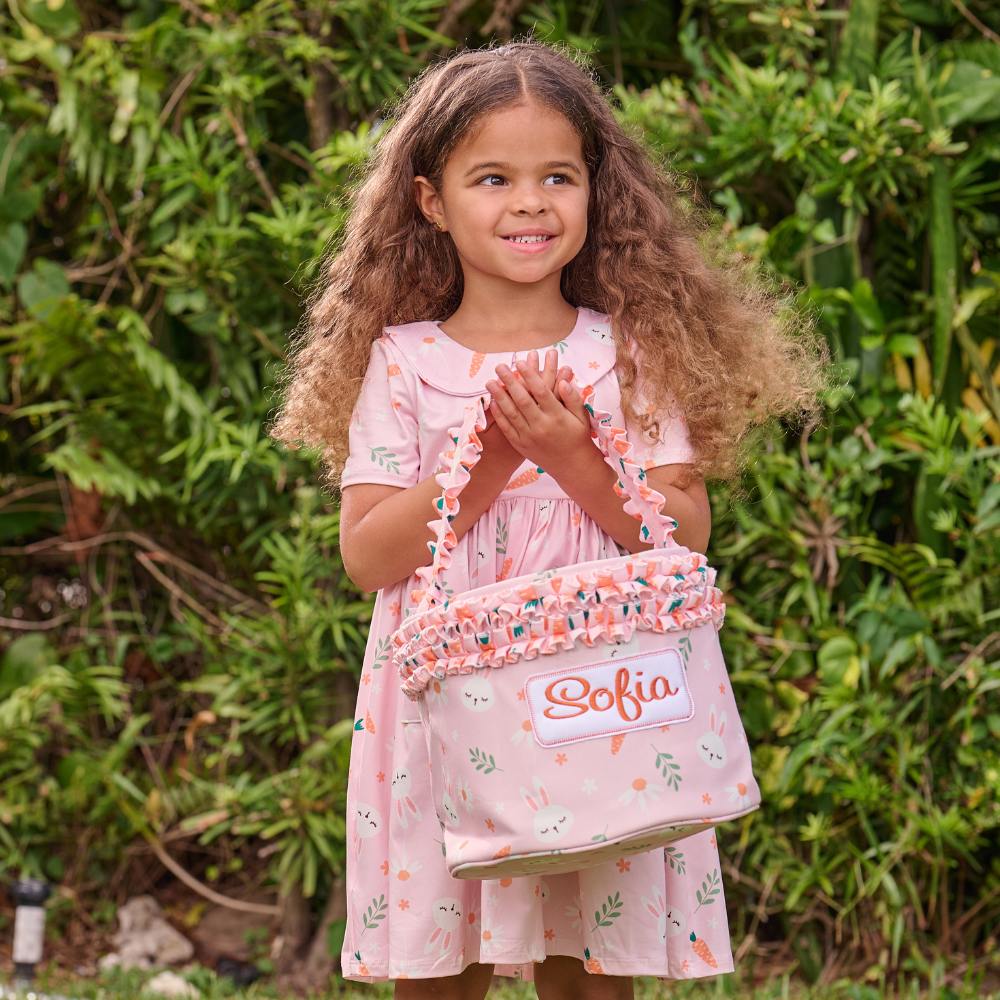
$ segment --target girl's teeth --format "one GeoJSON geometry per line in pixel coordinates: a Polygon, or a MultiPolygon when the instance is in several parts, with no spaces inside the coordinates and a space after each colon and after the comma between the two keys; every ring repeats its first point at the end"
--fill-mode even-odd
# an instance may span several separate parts
{"type": "Polygon", "coordinates": [[[544,235],[538,235],[536,236],[517,236],[509,238],[514,242],[523,243],[534,243],[548,240],[551,237],[544,235]]]}

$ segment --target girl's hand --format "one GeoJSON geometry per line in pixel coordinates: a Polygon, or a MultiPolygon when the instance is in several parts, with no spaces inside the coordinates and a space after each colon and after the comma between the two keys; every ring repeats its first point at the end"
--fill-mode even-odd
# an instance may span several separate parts
{"type": "Polygon", "coordinates": [[[594,459],[595,450],[590,434],[589,419],[579,392],[569,381],[569,368],[557,369],[558,353],[554,349],[547,351],[544,368],[539,371],[531,353],[527,362],[516,362],[516,373],[504,364],[496,367],[499,382],[491,380],[486,386],[493,397],[490,410],[497,425],[515,450],[558,480],[580,469],[594,459]]]}

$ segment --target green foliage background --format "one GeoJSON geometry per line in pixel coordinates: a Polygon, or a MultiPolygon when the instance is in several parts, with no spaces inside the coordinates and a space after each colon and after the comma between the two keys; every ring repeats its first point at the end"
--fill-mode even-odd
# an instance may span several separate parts
{"type": "Polygon", "coordinates": [[[133,845],[149,842],[219,889],[274,883],[321,906],[343,861],[347,746],[371,600],[346,581],[337,551],[337,508],[320,492],[314,456],[277,449],[265,437],[287,346],[323,250],[341,229],[353,171],[366,159],[392,99],[415,73],[453,47],[529,31],[587,52],[628,123],[669,160],[697,204],[716,211],[734,247],[790,282],[831,343],[838,379],[820,422],[772,433],[738,491],[717,487],[711,557],[731,605],[723,638],[766,801],[761,810],[722,834],[733,940],[741,956],[794,960],[811,980],[840,967],[872,967],[872,978],[929,973],[931,961],[991,963],[1000,913],[1000,351],[1000,12],[990,0],[655,0],[651,2],[474,0],[8,0],[0,15],[0,590],[0,871],[44,874],[61,884],[53,925],[66,926],[82,903],[103,921],[151,863],[133,845]]]}

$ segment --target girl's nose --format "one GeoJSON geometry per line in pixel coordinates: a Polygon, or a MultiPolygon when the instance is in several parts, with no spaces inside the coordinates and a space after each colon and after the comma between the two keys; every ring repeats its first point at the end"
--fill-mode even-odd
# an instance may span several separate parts
{"type": "Polygon", "coordinates": [[[544,214],[548,208],[547,200],[537,189],[529,188],[515,192],[512,208],[515,213],[520,216],[534,216],[544,214]]]}

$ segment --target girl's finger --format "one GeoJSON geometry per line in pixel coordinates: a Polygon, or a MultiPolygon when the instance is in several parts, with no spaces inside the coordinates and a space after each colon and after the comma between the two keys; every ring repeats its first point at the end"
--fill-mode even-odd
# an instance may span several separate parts
{"type": "Polygon", "coordinates": [[[496,369],[497,374],[511,400],[522,413],[531,411],[536,405],[532,394],[525,386],[525,377],[538,378],[537,370],[531,368],[524,361],[519,361],[516,373],[505,365],[498,365],[496,369]]]}
{"type": "Polygon", "coordinates": [[[563,403],[572,415],[588,426],[590,421],[582,396],[576,386],[568,380],[561,380],[558,385],[559,396],[563,403]]]}
{"type": "MultiPolygon", "coordinates": [[[[542,373],[533,370],[526,366],[522,366],[519,362],[519,370],[524,386],[531,395],[535,404],[544,412],[551,412],[558,402],[552,393],[553,384],[548,383],[542,373]]],[[[554,375],[554,366],[549,372],[554,375]]]]}
{"type": "Polygon", "coordinates": [[[490,405],[490,411],[497,426],[512,444],[516,443],[519,439],[517,432],[505,415],[495,399],[490,405]]]}
{"type": "Polygon", "coordinates": [[[527,427],[518,400],[514,396],[515,392],[532,402],[530,396],[521,384],[514,379],[513,374],[504,366],[498,366],[498,375],[502,368],[507,374],[507,384],[503,385],[491,380],[487,385],[493,397],[495,404],[511,424],[518,428],[527,427]]]}

